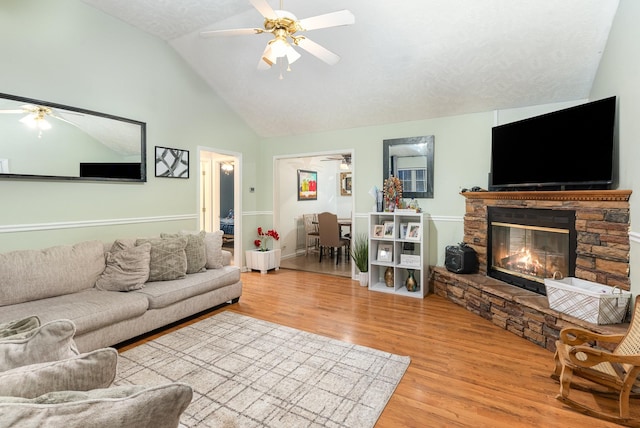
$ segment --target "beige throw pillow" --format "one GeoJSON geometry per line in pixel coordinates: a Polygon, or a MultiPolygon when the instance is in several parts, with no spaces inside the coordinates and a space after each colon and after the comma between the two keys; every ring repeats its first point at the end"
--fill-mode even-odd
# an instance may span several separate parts
{"type": "Polygon", "coordinates": [[[205,240],[206,232],[204,231],[195,234],[168,234],[162,233],[160,238],[176,238],[182,236],[186,236],[188,240],[185,249],[185,253],[187,261],[187,274],[191,274],[201,272],[205,269],[206,261],[207,261],[206,257],[205,240]]]}
{"type": "Polygon", "coordinates": [[[26,318],[12,321],[4,323],[0,323],[0,338],[6,338],[27,332],[35,329],[40,326],[40,319],[36,316],[31,316],[26,318]]]}
{"type": "Polygon", "coordinates": [[[120,386],[83,392],[79,391],[67,391],[53,392],[31,399],[12,397],[0,397],[0,411],[3,426],[19,426],[23,428],[54,428],[63,427],[68,428],[103,427],[134,428],[146,427],[163,428],[178,428],[180,416],[191,402],[193,392],[190,386],[182,383],[173,383],[156,386],[120,386]]]}
{"type": "Polygon", "coordinates": [[[222,245],[223,243],[223,231],[219,229],[219,231],[207,233],[205,237],[205,241],[207,260],[206,269],[218,269],[223,267],[222,245]]]}
{"type": "Polygon", "coordinates": [[[149,281],[160,281],[180,279],[186,277],[187,263],[185,249],[188,240],[186,236],[175,238],[168,238],[164,239],[160,238],[140,239],[136,240],[136,247],[147,243],[151,243],[149,281]]]}
{"type": "Polygon", "coordinates": [[[135,247],[128,248],[113,252],[108,252],[106,256],[106,268],[96,282],[96,288],[107,291],[129,291],[142,288],[149,277],[150,267],[150,259],[151,243],[146,243],[135,247]]]}
{"type": "Polygon", "coordinates": [[[118,354],[114,348],[104,348],[62,360],[29,365],[16,368],[0,373],[0,396],[11,396],[27,398],[34,398],[53,391],[65,391],[69,390],[86,391],[93,389],[109,387],[115,378],[118,354]]]}
{"type": "Polygon", "coordinates": [[[71,357],[79,353],[73,339],[76,330],[73,322],[69,320],[58,320],[47,323],[35,329],[6,338],[0,339],[0,372],[27,365],[59,360],[71,357]]]}

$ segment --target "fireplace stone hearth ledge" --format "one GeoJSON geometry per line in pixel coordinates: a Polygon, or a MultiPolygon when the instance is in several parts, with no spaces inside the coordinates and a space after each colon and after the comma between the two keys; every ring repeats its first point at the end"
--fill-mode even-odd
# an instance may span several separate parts
{"type": "Polygon", "coordinates": [[[620,334],[626,331],[628,324],[596,325],[550,309],[546,297],[487,276],[486,253],[487,206],[560,209],[576,210],[576,227],[578,231],[578,263],[575,276],[629,290],[629,204],[630,190],[583,190],[585,191],[467,192],[462,194],[466,200],[466,212],[464,220],[464,241],[477,251],[480,266],[477,274],[454,274],[443,267],[437,266],[431,268],[430,287],[432,292],[453,302],[511,332],[553,352],[561,329],[565,327],[581,327],[602,334],[620,334]]]}

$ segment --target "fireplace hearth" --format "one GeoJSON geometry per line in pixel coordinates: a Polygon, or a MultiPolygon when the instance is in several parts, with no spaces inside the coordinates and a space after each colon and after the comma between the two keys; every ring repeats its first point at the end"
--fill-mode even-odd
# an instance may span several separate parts
{"type": "Polygon", "coordinates": [[[530,290],[546,296],[544,278],[562,278],[575,275],[576,245],[575,210],[564,210],[488,207],[487,252],[487,275],[524,289],[530,290]]]}

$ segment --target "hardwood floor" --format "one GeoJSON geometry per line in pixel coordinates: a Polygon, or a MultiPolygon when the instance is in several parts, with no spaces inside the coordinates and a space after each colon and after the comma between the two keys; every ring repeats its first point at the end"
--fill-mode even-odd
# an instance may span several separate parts
{"type": "MultiPolygon", "coordinates": [[[[553,354],[526,340],[516,336],[440,297],[431,295],[422,300],[369,291],[350,279],[333,276],[282,269],[263,276],[256,272],[242,274],[243,294],[239,303],[221,308],[120,348],[124,350],[221,311],[231,311],[345,341],[411,357],[411,364],[378,421],[376,427],[612,427],[617,425],[580,414],[557,401],[558,384],[549,377],[553,369],[553,354]]],[[[591,395],[571,393],[573,398],[593,402],[591,395]]],[[[612,400],[602,400],[598,403],[609,410],[615,404],[612,400]]]]}
{"type": "Polygon", "coordinates": [[[350,278],[352,269],[352,262],[351,258],[342,254],[339,263],[336,263],[336,259],[327,256],[323,257],[322,262],[319,261],[319,252],[317,251],[311,251],[306,255],[302,254],[295,257],[286,258],[281,260],[280,269],[290,269],[308,272],[322,273],[350,278]]]}

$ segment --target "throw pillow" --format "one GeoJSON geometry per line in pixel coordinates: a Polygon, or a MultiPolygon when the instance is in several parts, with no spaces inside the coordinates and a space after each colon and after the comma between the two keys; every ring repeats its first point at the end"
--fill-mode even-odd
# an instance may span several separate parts
{"type": "Polygon", "coordinates": [[[114,348],[104,348],[62,360],[29,365],[12,369],[4,372],[0,372],[0,396],[13,396],[27,398],[34,398],[53,391],[65,391],[69,390],[86,391],[98,388],[108,388],[115,379],[118,354],[114,348]]]}
{"type": "MultiPolygon", "coordinates": [[[[205,243],[206,263],[205,267],[208,269],[218,269],[224,266],[222,249],[223,241],[223,230],[213,232],[206,232],[204,242],[205,243]]],[[[182,231],[183,234],[195,234],[201,232],[182,231]]]]}
{"type": "Polygon", "coordinates": [[[129,248],[113,252],[108,252],[106,256],[106,268],[96,282],[96,288],[107,291],[129,291],[142,288],[149,277],[151,243],[146,243],[139,246],[129,248]]]}
{"type": "Polygon", "coordinates": [[[134,247],[136,244],[136,238],[122,238],[114,241],[111,247],[110,252],[115,252],[123,250],[134,247]]]}
{"type": "Polygon", "coordinates": [[[47,323],[35,329],[6,338],[0,339],[0,372],[27,365],[59,360],[71,357],[79,353],[73,339],[76,330],[73,322],[69,320],[58,320],[47,323]]]}
{"type": "Polygon", "coordinates": [[[136,246],[147,243],[151,243],[149,281],[160,281],[180,279],[186,277],[187,264],[186,255],[184,250],[187,243],[187,236],[182,237],[161,239],[163,238],[136,239],[136,246]]]}
{"type": "Polygon", "coordinates": [[[102,427],[137,428],[141,427],[174,428],[179,425],[180,416],[191,402],[193,392],[190,386],[182,383],[174,383],[150,387],[128,385],[93,390],[85,392],[73,391],[52,392],[33,399],[14,397],[0,397],[0,412],[4,426],[67,428],[102,427]]]}
{"type": "Polygon", "coordinates": [[[206,255],[205,240],[206,232],[203,231],[196,234],[184,234],[180,235],[176,234],[168,234],[162,233],[160,238],[174,238],[182,236],[187,236],[188,240],[185,249],[185,253],[187,260],[187,269],[186,273],[189,274],[197,273],[205,270],[206,262],[206,255]]]}
{"type": "Polygon", "coordinates": [[[31,331],[40,326],[40,319],[36,316],[31,316],[26,318],[12,321],[4,323],[0,323],[0,338],[5,338],[19,334],[31,331]]]}

